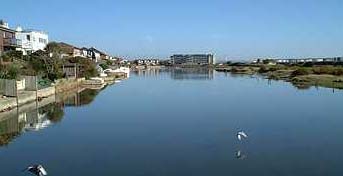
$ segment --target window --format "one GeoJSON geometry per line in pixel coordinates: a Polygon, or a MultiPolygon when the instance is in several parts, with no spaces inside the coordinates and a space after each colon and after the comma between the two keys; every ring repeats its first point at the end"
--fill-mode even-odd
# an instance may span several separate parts
{"type": "Polygon", "coordinates": [[[39,43],[43,43],[46,44],[47,42],[47,40],[42,38],[39,38],[39,43]]]}
{"type": "Polygon", "coordinates": [[[31,41],[31,36],[30,35],[26,35],[26,39],[29,41],[31,41]]]}

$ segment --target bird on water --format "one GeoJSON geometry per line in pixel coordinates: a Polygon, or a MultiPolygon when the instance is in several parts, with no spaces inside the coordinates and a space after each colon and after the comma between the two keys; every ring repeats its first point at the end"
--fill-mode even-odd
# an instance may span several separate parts
{"type": "Polygon", "coordinates": [[[248,135],[243,131],[239,131],[237,134],[237,139],[240,141],[244,140],[242,139],[247,139],[248,137],[248,135]]]}
{"type": "Polygon", "coordinates": [[[32,174],[38,176],[44,176],[48,175],[47,171],[44,169],[42,165],[35,165],[27,167],[24,171],[30,172],[32,174]]]}

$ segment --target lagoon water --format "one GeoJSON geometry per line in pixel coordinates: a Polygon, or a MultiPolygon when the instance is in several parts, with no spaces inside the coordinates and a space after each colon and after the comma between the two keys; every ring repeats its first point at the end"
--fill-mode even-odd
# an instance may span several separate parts
{"type": "Polygon", "coordinates": [[[272,82],[256,77],[233,75],[198,69],[186,70],[177,69],[173,70],[155,70],[135,72],[129,79],[108,87],[101,91],[89,91],[78,95],[70,100],[51,104],[38,109],[26,110],[1,117],[0,124],[1,145],[0,154],[1,175],[6,176],[25,175],[20,171],[29,164],[42,163],[51,176],[92,176],[96,175],[103,176],[222,176],[232,175],[301,176],[343,175],[343,137],[343,91],[321,88],[298,89],[286,82],[272,82]],[[239,143],[235,135],[238,130],[244,130],[250,137],[246,140],[239,143]],[[52,122],[45,124],[41,122],[52,122]],[[239,150],[241,155],[237,156],[239,150]]]}

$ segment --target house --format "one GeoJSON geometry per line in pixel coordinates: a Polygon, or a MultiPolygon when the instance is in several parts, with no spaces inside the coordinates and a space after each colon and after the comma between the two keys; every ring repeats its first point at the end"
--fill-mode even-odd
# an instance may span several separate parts
{"type": "Polygon", "coordinates": [[[98,62],[100,61],[101,57],[101,52],[93,47],[89,48],[91,49],[88,49],[88,54],[86,55],[90,56],[90,57],[93,61],[97,63],[98,62]]]}
{"type": "Polygon", "coordinates": [[[18,51],[22,51],[24,55],[26,55],[35,52],[39,50],[44,50],[46,47],[49,41],[49,39],[48,34],[42,31],[34,30],[24,30],[20,27],[19,26],[16,30],[16,32],[15,36],[18,41],[20,41],[20,47],[17,48],[18,51]]]}
{"type": "Polygon", "coordinates": [[[86,57],[88,56],[84,54],[82,49],[66,43],[62,42],[58,43],[54,42],[52,42],[56,44],[54,45],[57,45],[61,53],[60,53],[62,58],[65,57],[86,57]]]}
{"type": "MultiPolygon", "coordinates": [[[[83,47],[80,49],[82,57],[88,57],[88,49],[89,48],[83,47]]],[[[90,57],[90,56],[89,55],[89,57],[90,57]]]]}
{"type": "Polygon", "coordinates": [[[7,23],[2,20],[0,20],[0,54],[2,54],[4,52],[14,50],[18,47],[20,42],[16,39],[16,31],[9,28],[9,27],[8,23],[7,23]]]}
{"type": "Polygon", "coordinates": [[[85,57],[83,54],[82,50],[80,48],[74,47],[73,50],[73,57],[85,57]]]}

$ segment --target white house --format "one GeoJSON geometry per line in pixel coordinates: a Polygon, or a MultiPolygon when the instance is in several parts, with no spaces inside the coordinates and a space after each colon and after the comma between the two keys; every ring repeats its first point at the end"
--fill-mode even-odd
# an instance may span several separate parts
{"type": "Polygon", "coordinates": [[[101,53],[96,49],[92,47],[89,49],[88,50],[88,54],[86,55],[90,56],[90,57],[94,62],[98,63],[100,61],[101,57],[101,53]]]}
{"type": "Polygon", "coordinates": [[[25,55],[29,53],[32,53],[39,50],[44,50],[47,45],[49,41],[48,36],[48,34],[44,32],[35,30],[24,30],[20,27],[19,26],[16,30],[16,39],[21,42],[21,48],[16,49],[24,52],[22,53],[25,55]]]}

